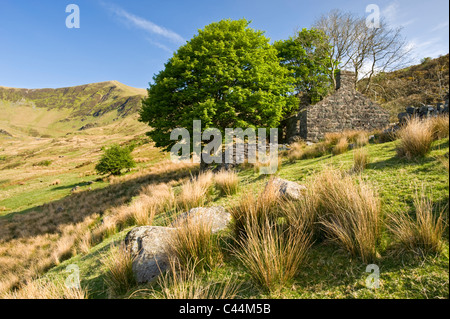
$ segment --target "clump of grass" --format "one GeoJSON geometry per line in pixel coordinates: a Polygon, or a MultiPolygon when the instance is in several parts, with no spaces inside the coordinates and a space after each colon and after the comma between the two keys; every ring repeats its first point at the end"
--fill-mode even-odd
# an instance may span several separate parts
{"type": "Polygon", "coordinates": [[[88,293],[86,289],[81,288],[73,288],[67,287],[62,280],[58,280],[50,281],[47,279],[40,279],[31,281],[23,285],[18,289],[12,292],[7,293],[1,296],[2,298],[9,299],[88,299],[88,293]]]}
{"type": "Polygon", "coordinates": [[[444,138],[449,137],[449,116],[447,115],[438,115],[440,116],[434,117],[429,119],[434,140],[438,140],[444,138]]]}
{"type": "Polygon", "coordinates": [[[154,198],[144,195],[143,195],[128,208],[131,210],[133,219],[134,219],[134,223],[138,226],[144,226],[151,225],[156,214],[158,209],[158,204],[154,198]]]}
{"type": "Polygon", "coordinates": [[[360,146],[362,146],[368,143],[368,136],[367,132],[363,131],[355,130],[345,130],[341,132],[327,133],[326,133],[324,137],[324,142],[331,146],[337,145],[345,137],[348,143],[353,143],[356,145],[360,144],[360,146]]]}
{"type": "Polygon", "coordinates": [[[33,164],[33,166],[50,166],[52,162],[51,160],[44,160],[33,164]]]}
{"type": "Polygon", "coordinates": [[[308,187],[307,189],[299,199],[294,200],[290,200],[284,201],[280,203],[280,214],[285,220],[286,224],[293,228],[302,231],[304,230],[312,234],[312,238],[316,234],[318,230],[316,229],[317,219],[318,199],[314,191],[314,187],[308,187]]]}
{"type": "Polygon", "coordinates": [[[419,157],[423,157],[431,151],[431,145],[433,141],[433,129],[430,121],[426,120],[421,120],[418,118],[412,118],[398,131],[397,135],[400,140],[396,148],[397,153],[398,157],[406,157],[407,159],[411,159],[419,157]]]}
{"type": "Polygon", "coordinates": [[[161,290],[152,289],[149,294],[147,291],[143,293],[153,298],[160,299],[232,299],[236,297],[240,287],[240,283],[232,277],[224,283],[216,282],[207,282],[201,279],[193,269],[186,269],[180,265],[176,259],[169,259],[169,270],[163,275],[159,276],[157,283],[160,289],[161,290]]]}
{"type": "Polygon", "coordinates": [[[306,254],[311,244],[311,234],[304,229],[292,228],[284,229],[271,222],[267,219],[262,223],[254,218],[250,218],[245,225],[245,235],[236,240],[236,246],[234,249],[234,254],[257,284],[266,291],[272,292],[276,291],[288,283],[298,272],[306,256],[306,254]]]}
{"type": "Polygon", "coordinates": [[[300,140],[290,144],[289,148],[290,148],[287,154],[287,157],[290,162],[294,162],[295,160],[299,160],[303,158],[303,155],[306,144],[304,141],[300,140]]]}
{"type": "Polygon", "coordinates": [[[227,195],[227,196],[235,194],[237,192],[239,185],[239,178],[237,174],[233,171],[222,170],[220,171],[214,175],[214,179],[215,185],[219,190],[222,195],[227,195]]]}
{"type": "Polygon", "coordinates": [[[342,136],[337,143],[333,148],[332,151],[333,155],[337,155],[342,154],[348,150],[349,145],[348,140],[346,136],[342,136]]]}
{"type": "Polygon", "coordinates": [[[368,150],[365,148],[358,148],[354,150],[354,158],[353,171],[358,172],[362,172],[367,166],[369,162],[369,157],[368,150]]]}
{"type": "Polygon", "coordinates": [[[374,137],[374,141],[376,144],[380,144],[393,141],[397,139],[397,134],[394,133],[390,131],[382,130],[374,130],[373,133],[374,137]]]}
{"type": "Polygon", "coordinates": [[[369,143],[368,133],[364,131],[347,130],[342,132],[328,133],[325,134],[324,140],[321,141],[312,145],[307,146],[303,141],[297,142],[290,145],[290,150],[287,155],[289,161],[292,162],[302,159],[308,159],[320,157],[331,153],[335,155],[341,154],[345,152],[349,149],[349,144],[350,142],[359,147],[361,147],[369,143]]]}
{"type": "Polygon", "coordinates": [[[3,167],[3,170],[12,169],[16,168],[22,165],[24,163],[22,162],[16,162],[8,164],[3,167]]]}
{"type": "Polygon", "coordinates": [[[136,280],[132,268],[134,258],[129,251],[126,250],[123,244],[119,246],[112,246],[110,250],[106,255],[102,257],[101,261],[106,269],[105,280],[110,296],[119,296],[123,295],[136,285],[136,280]]]}
{"type": "Polygon", "coordinates": [[[168,250],[167,252],[169,256],[173,256],[178,262],[180,266],[186,269],[192,269],[196,271],[208,271],[213,269],[223,259],[219,249],[218,237],[212,233],[211,221],[195,220],[189,217],[180,224],[169,238],[168,250]]]}
{"type": "Polygon", "coordinates": [[[369,137],[367,133],[367,132],[362,131],[356,136],[355,141],[355,146],[358,148],[360,148],[368,144],[369,144],[369,137]]]}
{"type": "Polygon", "coordinates": [[[324,137],[324,141],[330,145],[336,145],[342,137],[345,137],[342,132],[328,132],[330,133],[325,133],[324,137]]]}
{"type": "Polygon", "coordinates": [[[377,245],[380,239],[380,201],[378,196],[375,191],[362,181],[357,184],[349,177],[336,170],[331,169],[325,171],[318,176],[314,182],[315,193],[318,201],[318,219],[321,226],[321,230],[328,239],[335,242],[354,256],[360,256],[363,262],[369,262],[375,260],[377,256],[377,245]]]}
{"type": "Polygon", "coordinates": [[[200,173],[196,178],[191,180],[184,183],[182,187],[181,191],[178,197],[178,204],[180,208],[187,211],[192,208],[204,206],[204,204],[208,201],[211,194],[213,183],[213,176],[212,172],[200,173]]]}
{"type": "Polygon", "coordinates": [[[449,159],[448,152],[447,154],[442,156],[438,156],[436,157],[437,159],[443,166],[447,171],[448,173],[449,169],[449,159]]]}
{"type": "Polygon", "coordinates": [[[396,248],[401,252],[412,252],[420,255],[424,255],[430,253],[440,253],[442,249],[442,236],[445,230],[444,209],[437,215],[435,215],[432,200],[425,195],[425,191],[423,189],[420,195],[417,191],[414,199],[415,215],[415,219],[410,216],[407,212],[402,212],[390,215],[388,222],[388,228],[391,232],[394,238],[396,248]]]}
{"type": "Polygon", "coordinates": [[[246,226],[249,220],[255,220],[262,224],[267,219],[275,220],[278,216],[278,206],[279,196],[277,188],[272,179],[270,179],[263,191],[258,194],[257,198],[251,193],[247,194],[241,198],[238,204],[230,210],[233,220],[233,227],[236,237],[242,236],[246,231],[246,226]]]}
{"type": "Polygon", "coordinates": [[[53,252],[53,256],[55,264],[58,264],[63,261],[68,259],[74,255],[75,255],[75,251],[74,246],[76,240],[76,236],[74,235],[66,235],[68,236],[63,236],[59,239],[53,252]]]}
{"type": "Polygon", "coordinates": [[[330,144],[325,141],[317,143],[316,143],[312,145],[305,148],[303,154],[302,158],[305,159],[310,159],[320,157],[330,153],[331,148],[332,148],[331,144],[330,144]]]}

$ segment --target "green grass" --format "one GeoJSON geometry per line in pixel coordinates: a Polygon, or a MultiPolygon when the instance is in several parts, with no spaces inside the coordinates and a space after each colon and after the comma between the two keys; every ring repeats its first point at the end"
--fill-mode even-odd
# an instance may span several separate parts
{"type": "MultiPolygon", "coordinates": [[[[243,266],[230,251],[233,233],[230,229],[221,232],[220,248],[223,255],[223,262],[202,276],[202,280],[224,282],[228,280],[240,281],[241,285],[237,296],[243,298],[449,298],[449,250],[447,229],[445,233],[443,252],[438,255],[429,255],[424,258],[410,255],[398,255],[389,245],[391,239],[387,231],[383,229],[380,257],[374,262],[380,268],[380,289],[370,289],[365,286],[365,280],[369,274],[366,270],[367,264],[362,262],[360,258],[352,257],[334,244],[324,241],[314,243],[310,250],[300,272],[281,290],[269,293],[255,285],[243,266]]],[[[382,210],[384,214],[398,210],[412,211],[414,190],[422,186],[429,190],[434,203],[444,207],[449,201],[449,183],[448,172],[442,163],[438,158],[448,152],[449,138],[434,143],[430,154],[423,158],[415,160],[399,159],[395,153],[396,141],[383,144],[371,144],[366,146],[370,157],[370,162],[365,170],[360,174],[352,173],[356,181],[360,177],[378,190],[382,201],[382,210]]],[[[107,290],[104,282],[105,270],[101,263],[101,256],[107,252],[111,243],[121,241],[131,228],[127,228],[94,247],[85,255],[75,256],[49,271],[46,275],[50,277],[65,277],[64,269],[68,265],[74,263],[80,267],[82,285],[89,288],[91,298],[107,298],[107,290]]],[[[327,155],[319,158],[302,160],[290,163],[285,159],[278,176],[301,183],[307,183],[314,173],[318,173],[331,165],[345,171],[352,172],[353,160],[353,150],[337,156],[327,155]]],[[[252,192],[256,195],[262,188],[267,180],[268,176],[260,176],[251,169],[239,171],[240,185],[239,190],[236,194],[226,197],[222,196],[217,190],[212,193],[209,205],[223,205],[228,209],[237,203],[242,195],[252,192]]],[[[158,288],[155,283],[139,286],[128,293],[142,289],[158,288]]],[[[157,216],[154,225],[164,225],[164,216],[157,216]]],[[[149,295],[136,295],[144,298],[149,295]]],[[[448,222],[448,206],[446,213],[448,222]]]]}

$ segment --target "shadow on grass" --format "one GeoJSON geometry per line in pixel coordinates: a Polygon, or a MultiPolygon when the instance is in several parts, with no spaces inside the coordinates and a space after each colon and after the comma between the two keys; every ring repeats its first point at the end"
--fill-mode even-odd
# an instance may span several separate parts
{"type": "Polygon", "coordinates": [[[70,189],[73,189],[78,186],[78,187],[82,187],[87,186],[93,184],[92,182],[82,182],[80,183],[76,183],[68,185],[55,187],[50,190],[54,191],[70,189]]]}
{"type": "Polygon", "coordinates": [[[376,162],[372,162],[368,164],[366,169],[371,169],[378,170],[388,168],[396,169],[405,167],[410,166],[419,166],[435,161],[436,159],[432,157],[426,157],[415,159],[407,160],[409,159],[403,158],[399,158],[395,156],[388,159],[376,162]]]}
{"type": "Polygon", "coordinates": [[[439,150],[445,148],[449,148],[449,139],[447,138],[448,139],[443,139],[436,142],[434,144],[432,147],[432,150],[439,150]]]}
{"type": "Polygon", "coordinates": [[[97,214],[101,216],[107,211],[112,208],[126,204],[131,201],[133,197],[138,195],[143,187],[153,184],[157,184],[177,180],[191,176],[198,168],[181,167],[170,171],[149,173],[144,175],[129,179],[119,183],[96,189],[77,192],[58,200],[9,214],[5,216],[0,216],[0,240],[8,240],[20,238],[27,238],[45,234],[60,233],[61,231],[60,226],[82,222],[87,217],[97,214]]]}

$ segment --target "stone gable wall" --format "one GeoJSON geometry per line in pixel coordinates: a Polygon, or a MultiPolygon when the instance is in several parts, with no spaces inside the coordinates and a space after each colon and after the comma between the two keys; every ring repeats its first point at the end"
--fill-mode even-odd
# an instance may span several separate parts
{"type": "Polygon", "coordinates": [[[355,90],[338,90],[335,94],[312,106],[308,106],[306,110],[300,118],[300,123],[306,122],[306,130],[300,129],[301,136],[305,139],[311,141],[317,141],[323,138],[326,133],[337,132],[347,130],[364,130],[369,131],[377,129],[383,129],[389,125],[389,113],[384,110],[375,103],[355,90]]]}
{"type": "Polygon", "coordinates": [[[365,130],[370,131],[376,129],[383,129],[389,125],[389,113],[374,102],[354,89],[354,73],[343,71],[338,78],[337,84],[338,88],[334,94],[327,97],[323,100],[314,105],[310,105],[305,107],[295,116],[286,121],[286,141],[296,135],[308,141],[316,142],[324,137],[325,133],[337,132],[347,130],[365,130]]]}

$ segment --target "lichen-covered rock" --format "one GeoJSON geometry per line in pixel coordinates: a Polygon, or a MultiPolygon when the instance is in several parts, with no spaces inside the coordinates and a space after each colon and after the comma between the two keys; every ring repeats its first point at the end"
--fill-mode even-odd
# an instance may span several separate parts
{"type": "Polygon", "coordinates": [[[125,242],[125,247],[135,259],[133,263],[133,272],[138,283],[150,282],[156,278],[168,268],[168,257],[166,251],[167,246],[170,235],[175,231],[175,228],[155,226],[143,226],[134,228],[126,235],[125,242]]]}
{"type": "MultiPolygon", "coordinates": [[[[294,182],[279,178],[275,178],[270,181],[267,183],[272,183],[272,188],[279,193],[279,195],[288,199],[297,200],[301,197],[306,190],[306,186],[294,182]]],[[[267,189],[268,185],[266,183],[266,191],[267,189]]]]}
{"type": "Polygon", "coordinates": [[[182,214],[172,223],[171,227],[179,227],[188,220],[191,222],[205,222],[211,224],[212,232],[217,232],[226,228],[229,224],[231,220],[231,214],[225,211],[225,209],[221,206],[215,206],[213,207],[199,207],[190,209],[189,211],[182,214]]]}

